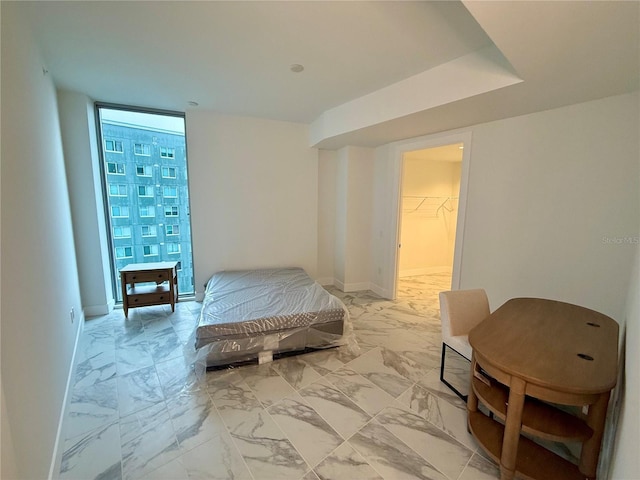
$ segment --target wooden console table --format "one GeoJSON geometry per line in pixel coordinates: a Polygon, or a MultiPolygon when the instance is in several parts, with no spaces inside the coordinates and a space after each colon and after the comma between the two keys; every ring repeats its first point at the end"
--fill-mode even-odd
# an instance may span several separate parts
{"type": "Polygon", "coordinates": [[[157,305],[170,304],[173,312],[178,298],[177,267],[177,262],[157,262],[153,263],[129,264],[120,270],[124,314],[128,319],[128,308],[157,305]],[[153,283],[156,285],[135,285],[140,283],[153,283]]]}
{"type": "Polygon", "coordinates": [[[517,298],[508,301],[469,332],[469,341],[473,349],[470,391],[467,404],[469,429],[485,451],[500,465],[501,479],[510,480],[515,476],[527,479],[595,479],[610,392],[616,383],[617,369],[618,324],[612,319],[592,310],[562,302],[531,298],[517,298]],[[580,442],[582,446],[578,466],[558,456],[535,442],[531,438],[564,442],[580,442]],[[478,410],[479,400],[496,418],[492,419],[478,410]]]}

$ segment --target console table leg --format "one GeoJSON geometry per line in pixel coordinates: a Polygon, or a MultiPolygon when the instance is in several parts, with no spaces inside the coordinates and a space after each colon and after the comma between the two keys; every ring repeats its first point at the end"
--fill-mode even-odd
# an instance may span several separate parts
{"type": "Polygon", "coordinates": [[[512,377],[510,385],[510,391],[508,401],[500,464],[501,480],[511,480],[515,475],[517,453],[521,427],[522,415],[524,404],[526,383],[522,380],[516,377],[512,377]]]}
{"type": "Polygon", "coordinates": [[[596,479],[597,468],[607,411],[610,393],[609,391],[601,394],[596,402],[588,407],[587,424],[593,430],[593,434],[588,440],[583,443],[580,456],[579,469],[582,474],[589,479],[596,479]]]}

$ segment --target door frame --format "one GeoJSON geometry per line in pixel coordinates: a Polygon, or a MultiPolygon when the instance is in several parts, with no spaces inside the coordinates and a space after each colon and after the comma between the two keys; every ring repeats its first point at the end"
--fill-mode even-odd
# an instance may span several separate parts
{"type": "Polygon", "coordinates": [[[393,153],[393,186],[394,190],[391,196],[393,203],[391,223],[396,235],[391,235],[393,242],[388,245],[392,264],[388,270],[390,276],[385,283],[391,286],[392,299],[396,300],[399,269],[399,249],[401,232],[403,156],[407,152],[438,147],[451,144],[462,143],[464,147],[461,169],[460,188],[458,210],[456,224],[456,234],[454,250],[453,269],[451,289],[458,289],[460,285],[461,267],[463,252],[469,169],[471,151],[472,131],[466,131],[457,133],[431,136],[424,138],[410,140],[396,144],[393,153]]]}

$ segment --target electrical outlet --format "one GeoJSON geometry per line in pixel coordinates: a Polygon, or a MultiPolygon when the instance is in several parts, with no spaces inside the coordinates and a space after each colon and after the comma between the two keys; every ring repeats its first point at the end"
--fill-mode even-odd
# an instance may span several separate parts
{"type": "Polygon", "coordinates": [[[72,307],[70,311],[70,319],[72,324],[74,323],[75,317],[75,311],[73,307],[72,307]]]}

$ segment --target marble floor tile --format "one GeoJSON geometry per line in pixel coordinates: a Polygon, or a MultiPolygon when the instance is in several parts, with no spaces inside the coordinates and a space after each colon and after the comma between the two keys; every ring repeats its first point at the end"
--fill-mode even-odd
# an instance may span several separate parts
{"type": "Polygon", "coordinates": [[[76,354],[77,358],[77,361],[81,362],[100,354],[103,354],[109,356],[115,352],[116,340],[113,327],[106,327],[103,326],[99,328],[88,329],[84,331],[79,341],[78,350],[76,354]]]}
{"type": "Polygon", "coordinates": [[[116,480],[122,478],[119,425],[116,421],[84,434],[68,439],[64,444],[64,451],[61,464],[60,479],[65,480],[111,479],[116,480]]]}
{"type": "Polygon", "coordinates": [[[180,457],[154,470],[141,477],[140,480],[190,480],[187,470],[180,461],[180,457]]]}
{"type": "Polygon", "coordinates": [[[398,406],[388,407],[375,417],[377,421],[441,472],[449,478],[458,478],[472,456],[473,452],[420,416],[398,406]]]}
{"type": "Polygon", "coordinates": [[[262,365],[241,367],[238,370],[255,395],[265,407],[267,407],[277,401],[295,393],[293,387],[273,368],[271,364],[264,364],[262,365]]]}
{"type": "Polygon", "coordinates": [[[367,462],[349,443],[345,442],[320,463],[314,470],[315,473],[320,480],[340,480],[347,479],[370,480],[384,480],[367,462]]]}
{"type": "Polygon", "coordinates": [[[272,363],[209,371],[192,367],[194,360],[182,346],[190,342],[203,304],[191,301],[178,303],[174,312],[167,306],[132,309],[127,320],[120,308],[107,315],[86,319],[76,354],[75,378],[62,431],[67,433],[59,479],[116,479],[179,480],[213,478],[258,480],[383,479],[421,478],[463,480],[499,478],[496,466],[484,456],[466,430],[466,406],[439,382],[440,330],[438,292],[450,289],[450,275],[431,275],[400,279],[397,300],[385,300],[370,292],[342,292],[328,288],[348,305],[352,332],[362,340],[355,349],[349,345],[278,360],[272,363]]]}
{"type": "Polygon", "coordinates": [[[312,368],[322,376],[324,376],[344,366],[345,364],[357,357],[350,355],[346,347],[338,347],[338,348],[322,350],[309,353],[304,355],[304,361],[312,366],[312,368]]]}
{"type": "Polygon", "coordinates": [[[438,367],[428,371],[425,376],[418,381],[418,385],[422,386],[428,392],[442,399],[466,412],[466,403],[459,397],[448,387],[440,380],[440,368],[438,367]]]}
{"type": "Polygon", "coordinates": [[[154,366],[149,366],[117,378],[119,412],[122,417],[151,406],[163,401],[164,397],[156,371],[154,366]]]}
{"type": "Polygon", "coordinates": [[[279,401],[267,409],[267,411],[306,461],[308,465],[312,467],[343,443],[343,438],[309,405],[298,394],[279,401]]]}
{"type": "Polygon", "coordinates": [[[117,394],[116,379],[112,378],[86,387],[78,387],[74,388],[70,401],[65,426],[65,432],[66,438],[71,438],[95,429],[106,424],[110,424],[117,420],[119,411],[117,394]]]}
{"type": "Polygon", "coordinates": [[[235,444],[253,475],[257,479],[299,479],[311,468],[271,417],[265,410],[254,410],[244,415],[242,419],[229,429],[235,444]]]}
{"type": "Polygon", "coordinates": [[[148,332],[145,328],[145,336],[148,341],[150,354],[155,363],[176,358],[180,358],[184,356],[184,348],[182,343],[169,322],[169,327],[159,330],[155,330],[148,332]]]}
{"type": "Polygon", "coordinates": [[[116,376],[115,346],[112,350],[98,352],[87,355],[85,359],[77,362],[74,380],[74,387],[84,387],[95,384],[116,376]]]}
{"type": "Polygon", "coordinates": [[[187,361],[184,357],[178,357],[165,361],[155,363],[156,372],[161,385],[162,390],[166,398],[180,394],[189,394],[203,390],[207,390],[206,379],[199,378],[192,364],[187,361]]]}
{"type": "Polygon", "coordinates": [[[300,390],[299,393],[309,405],[313,407],[343,438],[347,439],[367,423],[372,417],[358,406],[343,393],[326,379],[320,379],[320,380],[300,390]]]}
{"type": "Polygon", "coordinates": [[[231,437],[228,433],[224,432],[225,433],[215,437],[184,454],[180,459],[183,468],[185,469],[190,480],[203,480],[207,479],[222,480],[234,479],[235,480],[254,480],[246,464],[233,443],[231,437]]]}
{"type": "Polygon", "coordinates": [[[421,416],[471,450],[476,451],[477,444],[467,429],[467,420],[466,413],[457,407],[435,395],[432,394],[421,386],[417,384],[397,399],[400,404],[421,416]]]}
{"type": "Polygon", "coordinates": [[[280,359],[273,362],[272,366],[293,388],[297,390],[321,378],[321,376],[306,360],[306,355],[298,355],[280,359]]]}
{"type": "Polygon", "coordinates": [[[184,394],[171,397],[166,400],[166,404],[181,451],[187,451],[201,444],[226,432],[224,424],[209,395],[205,390],[194,394],[184,394]]]}
{"type": "Polygon", "coordinates": [[[409,479],[414,480],[418,479],[425,480],[449,480],[415,452],[382,426],[374,420],[349,439],[349,443],[383,478],[388,479],[400,480],[409,479]]]}
{"type": "Polygon", "coordinates": [[[122,456],[123,478],[127,480],[141,477],[175,459],[180,455],[179,445],[173,428],[170,415],[163,401],[162,402],[120,419],[120,429],[122,456]]]}
{"type": "Polygon", "coordinates": [[[378,347],[360,356],[348,364],[349,368],[357,372],[366,378],[392,396],[397,397],[411,387],[413,382],[401,374],[406,373],[414,366],[408,364],[407,359],[390,350],[383,347],[378,347]]]}
{"type": "Polygon", "coordinates": [[[393,397],[361,375],[347,367],[344,367],[326,376],[327,379],[364,411],[371,415],[375,415],[380,412],[383,408],[389,405],[394,401],[393,397]]]}
{"type": "Polygon", "coordinates": [[[500,476],[499,466],[477,454],[474,454],[471,458],[458,480],[494,480],[501,477],[500,476]]]}

